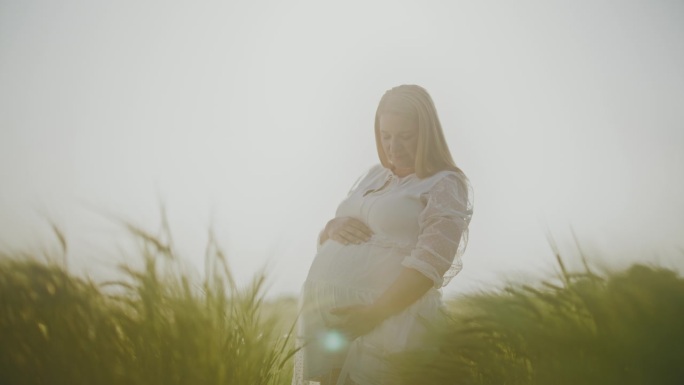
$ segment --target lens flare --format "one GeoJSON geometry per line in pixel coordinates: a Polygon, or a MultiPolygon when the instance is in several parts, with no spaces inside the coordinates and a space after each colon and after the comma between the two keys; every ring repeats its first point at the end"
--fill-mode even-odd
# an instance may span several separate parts
{"type": "Polygon", "coordinates": [[[325,349],[331,352],[339,351],[346,345],[347,341],[343,334],[338,331],[334,330],[330,330],[325,333],[322,340],[323,345],[325,349]]]}

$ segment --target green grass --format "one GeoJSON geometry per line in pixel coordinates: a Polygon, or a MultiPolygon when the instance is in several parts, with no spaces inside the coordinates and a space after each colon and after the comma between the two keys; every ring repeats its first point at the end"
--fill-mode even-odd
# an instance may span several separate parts
{"type": "Polygon", "coordinates": [[[405,384],[472,384],[547,385],[581,384],[585,385],[684,384],[684,280],[671,270],[636,264],[624,271],[595,274],[588,271],[578,274],[563,273],[559,278],[545,281],[535,286],[511,285],[503,290],[477,294],[451,301],[444,325],[434,329],[431,336],[438,349],[432,352],[411,353],[396,358],[405,384]]]}
{"type": "Polygon", "coordinates": [[[285,318],[263,299],[264,276],[258,274],[247,288],[236,287],[223,255],[217,247],[210,247],[207,256],[208,268],[206,280],[195,282],[172,268],[176,259],[169,246],[137,228],[129,228],[141,240],[144,268],[138,270],[122,266],[122,280],[101,285],[71,275],[60,265],[4,255],[0,257],[0,384],[142,384],[247,384],[262,385],[290,384],[292,343],[288,332],[294,321],[291,311],[285,318]]]}
{"type": "MultiPolygon", "coordinates": [[[[140,243],[142,268],[121,267],[121,280],[99,284],[70,274],[61,264],[40,262],[22,255],[0,255],[0,385],[31,384],[146,384],[195,384],[286,385],[291,381],[293,342],[290,337],[297,310],[296,300],[288,298],[270,302],[264,301],[264,276],[258,273],[249,286],[237,287],[221,250],[210,240],[206,255],[206,278],[194,280],[180,270],[172,246],[159,240],[170,238],[153,236],[133,226],[126,225],[140,243]]],[[[396,356],[397,374],[402,384],[543,385],[581,384],[585,385],[684,384],[684,280],[672,270],[636,264],[623,271],[567,273],[559,257],[562,274],[535,284],[511,284],[504,288],[450,299],[443,322],[431,329],[432,350],[396,356]]],[[[66,250],[64,237],[58,237],[66,250]]]]}

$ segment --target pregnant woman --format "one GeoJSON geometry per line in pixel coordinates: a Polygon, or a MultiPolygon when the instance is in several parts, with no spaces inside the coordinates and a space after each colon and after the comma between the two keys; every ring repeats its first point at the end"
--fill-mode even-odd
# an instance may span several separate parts
{"type": "Polygon", "coordinates": [[[387,91],[380,101],[375,118],[375,135],[380,164],[373,167],[359,178],[319,236],[318,250],[302,289],[301,312],[296,343],[302,348],[295,357],[293,385],[381,385],[392,384],[392,374],[388,359],[392,354],[429,348],[422,339],[428,324],[440,317],[441,289],[461,268],[461,257],[467,242],[468,226],[472,213],[472,192],[467,177],[455,164],[446,143],[433,101],[424,88],[413,85],[402,85],[387,91]]]}

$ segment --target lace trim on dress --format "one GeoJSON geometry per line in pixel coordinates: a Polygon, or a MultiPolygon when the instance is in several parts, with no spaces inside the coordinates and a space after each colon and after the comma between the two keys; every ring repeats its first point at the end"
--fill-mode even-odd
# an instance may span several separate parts
{"type": "Polygon", "coordinates": [[[468,226],[473,213],[472,198],[472,189],[466,177],[461,173],[450,173],[441,178],[428,192],[422,195],[427,204],[419,217],[420,234],[416,245],[410,255],[406,257],[402,264],[407,267],[414,268],[433,280],[436,288],[445,286],[462,268],[461,257],[467,245],[468,237],[468,226]]]}

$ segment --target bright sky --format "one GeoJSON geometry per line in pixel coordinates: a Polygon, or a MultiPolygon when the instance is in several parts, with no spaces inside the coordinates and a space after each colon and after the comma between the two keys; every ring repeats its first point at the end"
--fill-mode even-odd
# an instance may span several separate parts
{"type": "Polygon", "coordinates": [[[475,210],[463,272],[444,290],[447,295],[499,283],[503,276],[551,271],[555,266],[545,233],[549,229],[569,258],[576,255],[570,230],[571,225],[588,254],[598,254],[613,267],[637,260],[683,269],[684,263],[684,3],[678,0],[572,1],[263,1],[195,2],[14,1],[0,0],[0,246],[6,249],[56,248],[46,217],[60,226],[70,242],[69,260],[74,270],[102,274],[123,260],[117,248],[123,240],[117,227],[98,212],[112,213],[155,231],[159,223],[159,203],[165,202],[176,245],[191,268],[201,272],[208,228],[212,226],[242,283],[267,264],[271,294],[297,294],[315,254],[316,236],[358,175],[377,162],[373,133],[374,110],[384,91],[398,84],[420,84],[432,94],[456,162],[470,177],[475,193],[475,210]]]}

